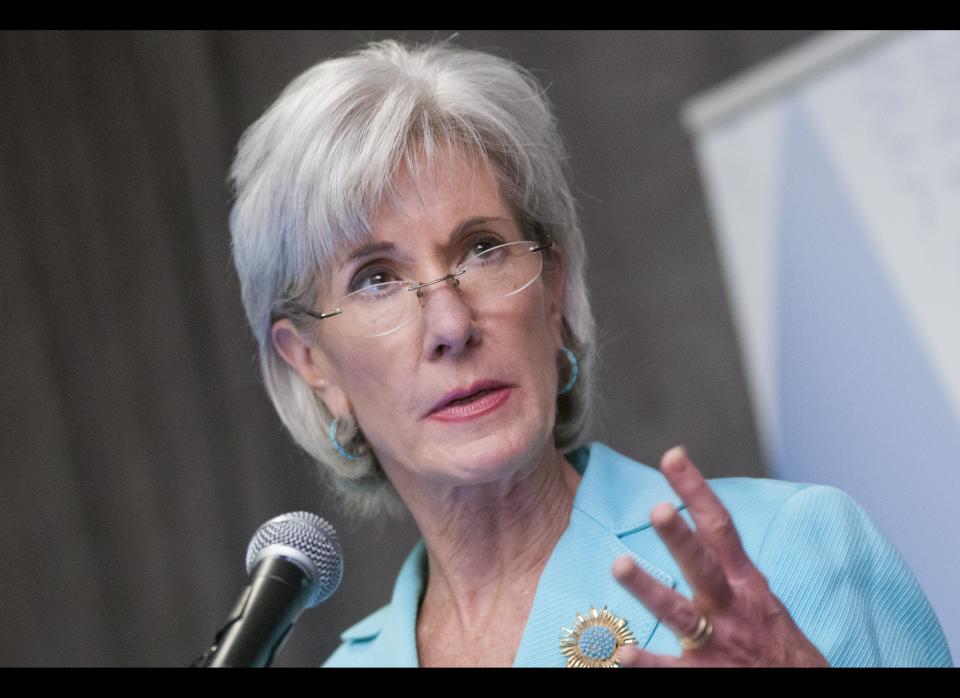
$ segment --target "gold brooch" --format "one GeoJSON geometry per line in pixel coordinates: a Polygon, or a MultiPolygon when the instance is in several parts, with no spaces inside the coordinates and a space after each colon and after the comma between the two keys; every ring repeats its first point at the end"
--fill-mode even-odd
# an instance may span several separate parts
{"type": "Polygon", "coordinates": [[[563,628],[566,634],[562,637],[560,645],[564,655],[568,657],[567,668],[607,668],[620,666],[615,654],[618,648],[628,644],[636,644],[636,640],[631,631],[627,629],[625,620],[615,616],[604,607],[600,611],[592,607],[586,618],[577,612],[577,621],[573,630],[563,628]]]}

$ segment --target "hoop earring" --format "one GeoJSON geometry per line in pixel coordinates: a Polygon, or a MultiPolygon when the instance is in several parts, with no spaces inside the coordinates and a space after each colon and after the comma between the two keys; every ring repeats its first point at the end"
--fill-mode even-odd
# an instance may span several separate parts
{"type": "Polygon", "coordinates": [[[570,392],[573,388],[577,381],[579,373],[579,363],[572,351],[565,347],[561,347],[561,351],[564,353],[571,364],[571,373],[570,377],[566,383],[558,392],[558,396],[562,396],[570,392]]]}
{"type": "Polygon", "coordinates": [[[354,461],[358,460],[358,456],[348,453],[340,443],[336,434],[339,418],[335,418],[331,423],[328,430],[328,437],[336,449],[342,457],[350,461],[354,461]]]}

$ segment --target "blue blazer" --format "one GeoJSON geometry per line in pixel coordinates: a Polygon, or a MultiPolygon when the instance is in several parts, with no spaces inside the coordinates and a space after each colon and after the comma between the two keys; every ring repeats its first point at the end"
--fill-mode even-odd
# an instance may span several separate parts
{"type": "MultiPolygon", "coordinates": [[[[951,666],[951,655],[937,619],[905,561],[852,498],[837,488],[764,479],[726,478],[711,480],[709,484],[729,510],[747,552],[799,626],[833,666],[951,666]]],[[[681,650],[674,634],[611,577],[612,561],[628,552],[654,577],[688,597],[693,596],[682,573],[649,521],[649,512],[659,501],[673,502],[690,524],[689,514],[660,471],[636,462],[598,442],[567,455],[583,476],[576,494],[568,528],[558,541],[541,576],[514,666],[565,667],[566,660],[559,647],[564,628],[573,628],[578,615],[606,606],[614,615],[626,619],[640,646],[656,653],[680,656],[681,650]]],[[[427,575],[425,543],[419,542],[406,560],[396,581],[390,603],[342,633],[342,644],[324,664],[330,667],[383,666],[418,667],[415,635],[417,611],[427,575]]]]}

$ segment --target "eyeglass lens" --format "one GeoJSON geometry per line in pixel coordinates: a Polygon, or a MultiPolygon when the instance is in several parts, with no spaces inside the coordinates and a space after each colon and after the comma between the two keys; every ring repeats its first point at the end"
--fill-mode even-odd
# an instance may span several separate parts
{"type": "MultiPolygon", "coordinates": [[[[411,281],[394,281],[369,286],[345,297],[339,304],[340,314],[325,320],[323,330],[343,336],[370,337],[385,335],[399,329],[412,320],[419,313],[421,304],[426,302],[432,286],[411,290],[411,281]]],[[[466,272],[447,279],[447,283],[455,283],[465,302],[476,308],[485,302],[513,295],[530,285],[542,273],[542,259],[540,251],[531,251],[535,243],[523,241],[496,246],[467,259],[456,271],[466,272]]]]}

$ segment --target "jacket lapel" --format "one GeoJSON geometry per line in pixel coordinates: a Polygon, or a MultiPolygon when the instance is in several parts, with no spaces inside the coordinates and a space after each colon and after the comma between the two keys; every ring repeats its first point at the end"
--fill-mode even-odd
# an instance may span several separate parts
{"type": "Polygon", "coordinates": [[[622,554],[629,553],[647,572],[670,588],[676,588],[677,582],[672,576],[628,547],[621,537],[650,527],[648,512],[659,501],[669,501],[679,508],[683,505],[659,472],[623,456],[601,444],[593,443],[586,460],[581,453],[571,459],[583,475],[574,503],[569,527],[559,540],[541,576],[528,621],[515,660],[515,666],[565,666],[567,659],[562,653],[560,643],[565,628],[574,629],[578,613],[585,616],[593,607],[599,610],[604,606],[617,617],[624,619],[640,647],[646,647],[659,621],[631,594],[614,580],[610,571],[613,561],[622,554]]]}

